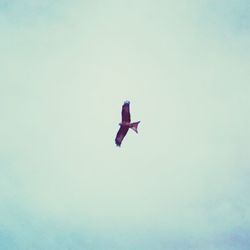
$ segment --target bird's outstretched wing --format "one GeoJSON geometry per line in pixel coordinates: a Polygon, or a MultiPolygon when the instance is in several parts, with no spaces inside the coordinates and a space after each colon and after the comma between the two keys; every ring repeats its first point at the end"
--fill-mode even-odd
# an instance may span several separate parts
{"type": "Polygon", "coordinates": [[[126,135],[128,131],[129,127],[125,126],[121,126],[116,136],[115,141],[116,145],[119,146],[120,146],[122,141],[126,135]]]}
{"type": "Polygon", "coordinates": [[[130,103],[129,101],[125,101],[122,107],[122,122],[128,122],[129,124],[130,120],[130,112],[129,107],[130,103]]]}

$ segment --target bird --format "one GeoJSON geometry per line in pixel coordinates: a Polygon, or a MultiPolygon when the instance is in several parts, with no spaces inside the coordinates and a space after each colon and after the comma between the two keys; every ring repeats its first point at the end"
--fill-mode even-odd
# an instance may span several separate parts
{"type": "Polygon", "coordinates": [[[122,107],[122,109],[121,116],[122,114],[122,119],[121,123],[119,123],[120,128],[119,129],[116,136],[115,141],[116,145],[120,147],[123,140],[127,133],[129,129],[129,128],[138,133],[137,127],[138,129],[138,124],[141,122],[139,121],[131,123],[130,114],[130,101],[125,101],[122,107]]]}

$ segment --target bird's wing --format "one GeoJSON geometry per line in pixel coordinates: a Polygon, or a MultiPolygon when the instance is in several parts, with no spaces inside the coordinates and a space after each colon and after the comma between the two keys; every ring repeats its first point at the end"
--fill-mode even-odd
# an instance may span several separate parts
{"type": "Polygon", "coordinates": [[[122,107],[122,122],[130,122],[130,112],[129,107],[130,103],[131,102],[128,101],[124,102],[124,103],[122,107]]]}
{"type": "Polygon", "coordinates": [[[126,135],[128,131],[129,127],[125,126],[121,126],[116,136],[115,141],[116,145],[119,146],[120,146],[123,139],[126,135]]]}

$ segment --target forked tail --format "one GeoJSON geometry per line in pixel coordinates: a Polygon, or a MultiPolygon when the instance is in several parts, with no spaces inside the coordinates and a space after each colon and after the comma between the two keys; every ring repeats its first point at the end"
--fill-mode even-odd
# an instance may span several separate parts
{"type": "Polygon", "coordinates": [[[137,122],[131,123],[131,127],[130,128],[136,132],[137,134],[138,132],[137,127],[138,129],[138,123],[139,125],[140,121],[137,122]]]}

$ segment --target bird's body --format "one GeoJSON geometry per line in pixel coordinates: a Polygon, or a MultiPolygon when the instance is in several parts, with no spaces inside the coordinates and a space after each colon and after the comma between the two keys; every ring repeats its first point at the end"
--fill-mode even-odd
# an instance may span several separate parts
{"type": "Polygon", "coordinates": [[[116,136],[115,141],[116,145],[119,146],[120,146],[123,139],[126,135],[129,129],[130,128],[136,132],[137,133],[138,133],[137,128],[140,121],[131,123],[130,120],[130,112],[129,107],[130,103],[129,101],[125,101],[122,107],[122,121],[120,124],[119,122],[120,128],[116,136]]]}
{"type": "Polygon", "coordinates": [[[118,124],[122,127],[127,127],[132,129],[137,133],[138,133],[137,128],[137,127],[140,122],[140,121],[132,123],[124,122],[118,124]]]}

